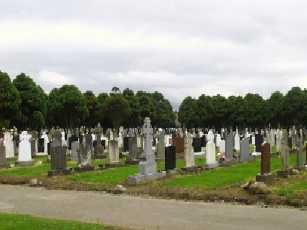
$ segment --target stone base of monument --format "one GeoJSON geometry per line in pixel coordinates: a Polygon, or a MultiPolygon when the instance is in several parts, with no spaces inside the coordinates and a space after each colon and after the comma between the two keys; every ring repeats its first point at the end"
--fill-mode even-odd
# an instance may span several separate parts
{"type": "Polygon", "coordinates": [[[94,159],[104,159],[107,157],[105,155],[101,154],[95,154],[94,157],[94,159]]]}
{"type": "Polygon", "coordinates": [[[0,168],[10,168],[10,164],[6,162],[2,162],[4,163],[0,163],[0,168]]]}
{"type": "Polygon", "coordinates": [[[31,166],[35,163],[32,161],[18,161],[17,160],[16,165],[21,166],[31,166]]]}
{"type": "Polygon", "coordinates": [[[211,169],[216,168],[220,165],[219,164],[218,162],[215,163],[207,164],[205,166],[207,169],[211,169]]]}
{"type": "Polygon", "coordinates": [[[48,176],[54,176],[67,175],[71,174],[71,171],[73,170],[69,169],[65,169],[61,170],[52,170],[48,171],[48,176]]]}
{"type": "Polygon", "coordinates": [[[189,167],[181,168],[181,172],[186,173],[196,173],[200,172],[204,170],[204,167],[198,166],[192,166],[194,167],[189,167]]]}
{"type": "Polygon", "coordinates": [[[256,176],[256,181],[259,182],[264,182],[266,184],[271,184],[273,180],[273,176],[270,174],[263,175],[259,174],[256,176]]]}
{"type": "Polygon", "coordinates": [[[177,171],[176,169],[171,169],[166,172],[168,176],[169,175],[176,175],[177,171]]]}
{"type": "Polygon", "coordinates": [[[140,160],[136,159],[132,160],[132,159],[129,160],[128,161],[127,159],[126,164],[134,165],[139,164],[140,160]]]}
{"type": "Polygon", "coordinates": [[[113,163],[108,163],[104,165],[99,165],[100,168],[109,168],[122,167],[125,165],[120,162],[111,162],[113,163]]]}
{"type": "Polygon", "coordinates": [[[278,171],[277,172],[277,176],[281,178],[288,178],[289,176],[290,174],[291,176],[291,170],[280,170],[278,171]]]}
{"type": "Polygon", "coordinates": [[[92,166],[90,165],[87,165],[83,166],[75,167],[74,170],[76,172],[86,172],[95,170],[96,169],[92,166]]]}
{"type": "Polygon", "coordinates": [[[166,174],[165,172],[157,172],[153,174],[143,175],[139,174],[135,176],[129,176],[127,182],[128,185],[133,185],[144,184],[148,182],[163,178],[164,176],[165,178],[166,174]]]}

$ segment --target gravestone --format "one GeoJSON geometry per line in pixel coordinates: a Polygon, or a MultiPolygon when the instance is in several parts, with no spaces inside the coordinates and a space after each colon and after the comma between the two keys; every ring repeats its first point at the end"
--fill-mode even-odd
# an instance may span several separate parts
{"type": "Polygon", "coordinates": [[[256,134],[255,137],[255,150],[258,154],[259,153],[261,152],[261,148],[263,141],[263,136],[260,134],[256,134]]]}
{"type": "Polygon", "coordinates": [[[79,148],[79,157],[80,161],[79,162],[78,161],[79,165],[76,169],[82,171],[93,170],[94,168],[92,165],[92,157],[93,153],[92,140],[92,135],[88,133],[87,135],[86,133],[83,143],[80,143],[79,148]]]}
{"type": "Polygon", "coordinates": [[[20,140],[19,145],[19,150],[18,159],[16,163],[20,165],[32,165],[32,161],[31,146],[30,139],[31,141],[31,135],[29,135],[27,131],[23,131],[20,135],[19,140],[20,140]]]}
{"type": "Polygon", "coordinates": [[[241,141],[240,146],[240,160],[241,162],[245,162],[249,161],[249,156],[250,158],[249,151],[249,138],[245,138],[241,141]]]}
{"type": "Polygon", "coordinates": [[[301,129],[300,132],[299,136],[297,136],[296,141],[297,150],[296,153],[297,151],[296,164],[296,169],[303,170],[305,168],[303,158],[303,134],[301,129]]]}
{"type": "Polygon", "coordinates": [[[200,138],[196,138],[197,140],[195,143],[195,138],[192,138],[192,135],[189,133],[188,132],[185,136],[184,141],[184,159],[185,157],[186,168],[190,168],[195,167],[195,162],[192,145],[192,140],[194,145],[194,150],[196,153],[195,149],[195,145],[197,145],[196,150],[199,150],[196,152],[200,152],[201,148],[201,140],[200,138]]]}
{"type": "Polygon", "coordinates": [[[80,162],[79,155],[79,145],[80,145],[78,141],[76,141],[76,140],[72,142],[71,145],[71,160],[78,162],[80,162]]]}
{"type": "Polygon", "coordinates": [[[237,129],[236,132],[234,139],[234,148],[237,153],[240,151],[240,137],[237,129]]]}
{"type": "Polygon", "coordinates": [[[232,161],[233,159],[233,152],[234,144],[234,140],[232,132],[231,132],[226,136],[225,147],[225,160],[228,161],[232,161]]]}
{"type": "Polygon", "coordinates": [[[50,147],[51,157],[50,164],[51,170],[47,172],[49,176],[64,175],[71,173],[69,172],[71,171],[67,169],[66,164],[66,151],[67,147],[62,146],[62,135],[60,131],[58,130],[56,130],[53,135],[53,137],[54,137],[50,147]]]}
{"type": "Polygon", "coordinates": [[[152,150],[153,132],[153,128],[152,130],[150,118],[146,117],[144,121],[143,131],[144,139],[144,151],[145,161],[141,161],[139,164],[139,174],[135,176],[129,176],[128,179],[128,184],[137,184],[144,183],[148,181],[157,179],[162,177],[166,175],[162,173],[158,173],[156,167],[155,156],[152,150]]]}
{"type": "Polygon", "coordinates": [[[211,141],[207,143],[206,148],[206,166],[209,168],[214,168],[218,167],[219,164],[218,163],[216,160],[216,151],[215,144],[211,141]]]}
{"type": "Polygon", "coordinates": [[[165,136],[162,130],[158,135],[157,153],[157,158],[162,160],[165,159],[165,136]]]}
{"type": "Polygon", "coordinates": [[[165,147],[165,170],[168,171],[175,170],[176,168],[176,151],[175,146],[167,146],[169,147],[165,147]]]}
{"type": "Polygon", "coordinates": [[[173,141],[174,141],[176,149],[176,153],[183,153],[184,151],[184,138],[180,137],[181,136],[176,136],[173,141]]]}
{"type": "Polygon", "coordinates": [[[132,137],[129,137],[128,141],[129,151],[128,159],[128,163],[138,163],[137,157],[138,155],[137,138],[136,136],[132,137]]]}
{"type": "Polygon", "coordinates": [[[6,151],[4,143],[4,138],[1,137],[0,140],[0,168],[5,168],[9,167],[9,164],[7,163],[6,156],[6,151]]]}
{"type": "Polygon", "coordinates": [[[194,137],[193,140],[193,148],[194,152],[199,153],[197,152],[201,152],[202,143],[202,139],[198,137],[194,137]]]}
{"type": "Polygon", "coordinates": [[[281,164],[282,162],[281,170],[277,171],[277,175],[284,178],[289,176],[289,155],[288,138],[288,134],[286,129],[284,129],[279,135],[281,134],[280,152],[281,154],[281,164]]]}
{"type": "Polygon", "coordinates": [[[221,154],[225,154],[225,150],[226,146],[225,147],[226,144],[224,139],[223,138],[220,142],[219,151],[221,154]]]}
{"type": "Polygon", "coordinates": [[[44,152],[44,139],[43,138],[39,138],[38,143],[38,152],[40,153],[44,152]]]}
{"type": "Polygon", "coordinates": [[[267,183],[271,183],[272,179],[271,170],[271,158],[270,145],[267,143],[265,143],[261,145],[261,165],[260,175],[259,173],[256,177],[256,181],[261,182],[267,183]]]}
{"type": "MultiPolygon", "coordinates": [[[[287,130],[280,131],[282,130],[278,129],[276,132],[276,150],[279,154],[281,152],[282,144],[283,132],[287,133],[287,130]]],[[[288,136],[286,142],[288,146],[288,136]]]]}
{"type": "Polygon", "coordinates": [[[6,152],[6,158],[14,158],[15,154],[14,140],[13,140],[14,138],[13,134],[10,132],[6,131],[4,134],[4,144],[6,152]]]}
{"type": "Polygon", "coordinates": [[[109,165],[116,165],[120,163],[119,156],[119,152],[118,141],[116,140],[110,140],[109,143],[107,158],[107,161],[109,165]]]}
{"type": "Polygon", "coordinates": [[[104,157],[104,147],[101,139],[101,135],[99,134],[97,134],[96,138],[97,140],[95,141],[95,145],[93,145],[94,147],[94,159],[103,159],[104,157]]]}
{"type": "Polygon", "coordinates": [[[123,152],[129,152],[129,137],[124,137],[123,142],[123,152]]]}

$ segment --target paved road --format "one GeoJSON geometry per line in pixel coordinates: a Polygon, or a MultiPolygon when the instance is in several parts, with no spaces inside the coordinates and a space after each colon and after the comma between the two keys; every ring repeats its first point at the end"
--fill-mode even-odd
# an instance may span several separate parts
{"type": "Polygon", "coordinates": [[[207,230],[257,230],[264,230],[268,229],[281,230],[307,230],[307,212],[293,209],[285,209],[263,208],[252,206],[243,206],[227,204],[219,204],[196,202],[189,202],[133,197],[124,195],[118,196],[95,192],[57,191],[46,190],[42,188],[35,188],[19,186],[0,185],[0,212],[10,212],[50,218],[64,219],[68,219],[86,222],[101,222],[111,225],[123,226],[140,229],[174,229],[179,230],[187,229],[192,230],[196,229],[207,230]]]}

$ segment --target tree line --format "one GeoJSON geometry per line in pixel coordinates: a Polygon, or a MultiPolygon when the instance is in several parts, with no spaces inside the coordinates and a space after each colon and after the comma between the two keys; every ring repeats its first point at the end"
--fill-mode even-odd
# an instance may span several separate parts
{"type": "Polygon", "coordinates": [[[7,128],[17,127],[19,129],[32,129],[39,130],[44,128],[59,127],[67,129],[78,128],[82,126],[90,128],[97,126],[99,122],[102,127],[111,128],[117,128],[122,125],[126,127],[141,127],[146,116],[150,116],[154,127],[174,127],[175,117],[170,103],[161,93],[157,92],[152,93],[141,91],[134,92],[133,90],[127,88],[122,91],[117,87],[113,87],[111,93],[101,93],[96,95],[91,91],[87,91],[83,93],[75,85],[64,85],[59,88],[55,88],[48,94],[37,84],[33,80],[31,77],[23,73],[20,74],[12,81],[7,73],[0,71],[0,127],[7,128]]]}
{"type": "Polygon", "coordinates": [[[294,125],[298,127],[305,127],[307,124],[307,90],[298,87],[294,87],[284,94],[278,91],[272,93],[270,97],[266,99],[257,94],[248,93],[244,97],[240,96],[234,96],[226,97],[219,95],[214,96],[202,95],[196,99],[191,97],[186,97],[180,105],[178,115],[180,123],[188,128],[199,127],[210,127],[215,128],[230,127],[247,128],[245,127],[256,128],[261,128],[270,126],[274,128],[281,127],[287,128],[294,125]]]}
{"type": "MultiPolygon", "coordinates": [[[[59,88],[55,88],[48,94],[26,74],[21,73],[12,81],[7,73],[0,71],[0,127],[10,128],[14,126],[20,129],[38,129],[56,127],[67,128],[77,128],[83,126],[90,128],[95,127],[98,123],[107,128],[111,127],[116,128],[122,125],[126,127],[141,127],[146,116],[151,118],[153,127],[175,127],[176,113],[173,112],[170,102],[159,92],[152,93],[141,91],[136,92],[127,88],[122,91],[117,87],[113,87],[110,93],[101,93],[96,95],[91,91],[81,92],[75,85],[64,85],[59,88]]],[[[221,95],[211,96],[203,94],[197,98],[187,97],[181,103],[178,113],[178,119],[182,126],[187,128],[204,127],[220,128],[224,127],[257,128],[270,126],[274,127],[307,126],[307,90],[298,87],[294,87],[285,94],[275,91],[267,100],[257,94],[248,93],[244,96],[235,96],[225,97],[221,95]]]]}

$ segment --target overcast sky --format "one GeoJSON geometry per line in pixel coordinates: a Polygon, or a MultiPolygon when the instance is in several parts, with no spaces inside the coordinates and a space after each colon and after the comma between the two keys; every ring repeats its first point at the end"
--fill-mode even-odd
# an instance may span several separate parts
{"type": "Polygon", "coordinates": [[[273,91],[278,90],[285,92],[293,86],[307,87],[307,1],[289,0],[165,0],[57,0],[50,1],[33,0],[0,0],[0,69],[7,72],[13,77],[21,72],[29,73],[47,92],[54,87],[58,87],[64,84],[75,84],[82,90],[91,90],[96,93],[109,91],[115,85],[122,89],[128,87],[134,90],[160,91],[171,101],[175,108],[186,95],[197,97],[201,94],[243,95],[248,92],[258,93],[266,97],[273,91]]]}

